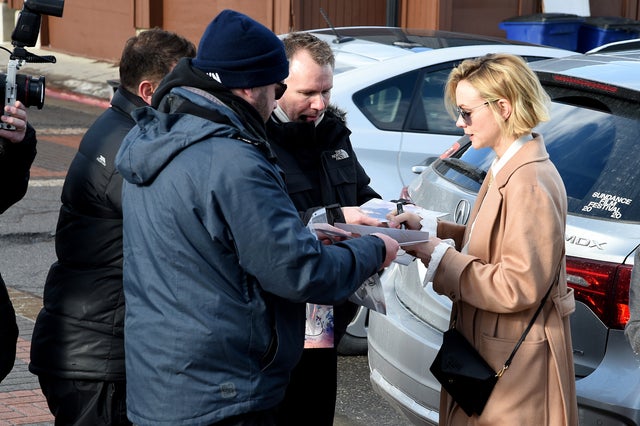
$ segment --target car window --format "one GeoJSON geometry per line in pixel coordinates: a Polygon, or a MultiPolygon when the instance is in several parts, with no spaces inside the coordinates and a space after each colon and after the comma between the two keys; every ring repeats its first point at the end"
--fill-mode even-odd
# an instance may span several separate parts
{"type": "MultiPolygon", "coordinates": [[[[576,215],[623,221],[640,221],[640,169],[636,160],[640,157],[640,144],[637,140],[640,133],[640,109],[637,102],[618,99],[598,99],[593,96],[558,96],[551,106],[551,120],[538,126],[536,131],[543,135],[550,157],[563,179],[567,192],[569,213],[576,215]]],[[[477,192],[481,183],[481,179],[473,179],[476,175],[465,171],[472,167],[486,172],[495,156],[491,149],[474,150],[467,142],[454,156],[465,168],[451,160],[438,160],[434,165],[436,172],[446,179],[470,191],[477,192]]]]}
{"type": "Polygon", "coordinates": [[[461,143],[461,148],[453,154],[451,159],[447,158],[436,160],[433,164],[435,171],[445,179],[470,192],[477,193],[482,183],[482,179],[478,179],[477,176],[485,176],[495,156],[494,151],[489,148],[484,148],[477,150],[472,148],[471,144],[465,135],[466,142],[461,143]],[[478,173],[465,173],[469,169],[475,169],[478,173]],[[454,162],[454,159],[460,160],[454,162]]]}
{"type": "MultiPolygon", "coordinates": [[[[460,60],[441,64],[423,69],[423,73],[420,79],[420,85],[416,93],[416,97],[412,103],[409,119],[405,130],[411,132],[421,132],[448,135],[463,135],[464,133],[462,129],[456,127],[455,121],[448,112],[445,107],[444,100],[444,92],[446,83],[449,75],[452,69],[460,64],[460,60]]],[[[528,62],[538,61],[546,58],[535,56],[522,56],[528,62]]]]}
{"type": "MultiPolygon", "coordinates": [[[[455,122],[446,110],[444,103],[444,88],[450,71],[462,61],[458,60],[433,66],[410,72],[391,78],[361,90],[353,95],[353,100],[356,105],[374,126],[382,130],[440,134],[445,135],[463,135],[463,130],[456,127],[455,122]]],[[[546,58],[528,56],[523,58],[530,62],[546,58]]]]}
{"type": "Polygon", "coordinates": [[[413,72],[403,74],[368,87],[354,94],[353,99],[355,104],[370,121],[373,125],[382,130],[401,131],[404,125],[407,115],[419,72],[414,70],[413,72]]]}
{"type": "MultiPolygon", "coordinates": [[[[547,142],[547,149],[552,160],[563,178],[567,192],[570,213],[586,216],[628,221],[640,221],[640,202],[638,195],[640,188],[640,171],[636,160],[640,157],[640,146],[637,142],[637,136],[640,132],[640,121],[636,118],[629,118],[594,109],[559,104],[555,104],[553,111],[554,120],[538,127],[547,142]]],[[[638,109],[638,104],[628,104],[633,108],[638,109]]]]}
{"type": "Polygon", "coordinates": [[[456,127],[455,121],[448,112],[445,107],[444,100],[444,91],[447,80],[452,68],[458,64],[453,62],[436,67],[425,69],[419,82],[419,87],[416,93],[416,97],[412,104],[409,121],[408,119],[406,130],[410,132],[418,132],[433,133],[449,135],[463,135],[463,130],[456,127]]]}

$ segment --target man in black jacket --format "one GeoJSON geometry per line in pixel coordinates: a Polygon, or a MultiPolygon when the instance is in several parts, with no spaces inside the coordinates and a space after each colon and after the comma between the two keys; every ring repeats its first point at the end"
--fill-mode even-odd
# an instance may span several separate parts
{"type": "MultiPolygon", "coordinates": [[[[283,41],[289,64],[289,75],[285,82],[288,87],[267,124],[269,140],[283,170],[289,195],[303,218],[307,218],[320,207],[330,208],[341,222],[380,225],[378,221],[368,217],[357,207],[371,199],[380,197],[369,185],[370,180],[358,161],[349,139],[350,131],[346,125],[344,113],[329,104],[335,61],[330,45],[311,34],[302,32],[288,35],[283,41]]],[[[307,305],[307,330],[302,358],[294,370],[279,414],[278,425],[332,425],[335,408],[337,381],[337,346],[358,306],[348,301],[334,307],[307,305]],[[323,333],[310,331],[310,325],[317,322],[324,325],[323,333]]]]}
{"type": "Polygon", "coordinates": [[[32,338],[30,371],[38,376],[41,387],[57,425],[128,425],[125,402],[126,388],[124,358],[124,300],[122,280],[122,204],[121,197],[122,179],[115,168],[114,159],[124,137],[136,123],[130,115],[134,109],[150,104],[153,93],[162,79],[182,57],[194,57],[196,50],[192,42],[174,33],[158,29],[151,29],[129,39],[123,50],[119,66],[120,84],[111,101],[111,107],[102,114],[87,131],[69,168],[62,192],[62,205],[58,220],[55,243],[58,260],[51,266],[44,288],[43,307],[37,318],[32,338]]]}
{"type": "MultiPolygon", "coordinates": [[[[27,122],[27,115],[25,106],[18,100],[14,106],[5,106],[6,115],[1,115],[1,122],[13,125],[16,130],[8,130],[0,129],[0,214],[5,211],[24,196],[26,192],[29,178],[29,171],[36,154],[36,132],[27,122]]],[[[13,368],[15,360],[18,331],[14,309],[8,294],[4,281],[0,275],[0,383],[13,368]]]]}

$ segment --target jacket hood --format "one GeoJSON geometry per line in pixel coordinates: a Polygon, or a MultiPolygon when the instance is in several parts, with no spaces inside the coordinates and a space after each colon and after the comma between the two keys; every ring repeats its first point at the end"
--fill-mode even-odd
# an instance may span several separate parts
{"type": "Polygon", "coordinates": [[[116,157],[116,166],[123,178],[133,184],[149,184],[157,175],[179,152],[192,145],[215,137],[236,139],[254,145],[263,152],[268,159],[275,162],[275,156],[271,151],[267,142],[264,124],[255,108],[200,71],[192,67],[189,59],[185,58],[178,63],[172,72],[164,78],[153,97],[152,105],[134,110],[132,116],[137,124],[124,139],[116,157]]]}
{"type": "Polygon", "coordinates": [[[152,98],[151,107],[158,108],[162,100],[174,87],[185,86],[189,86],[196,87],[211,93],[229,90],[203,72],[191,66],[191,58],[182,58],[176,65],[173,70],[164,77],[154,93],[152,98]]]}

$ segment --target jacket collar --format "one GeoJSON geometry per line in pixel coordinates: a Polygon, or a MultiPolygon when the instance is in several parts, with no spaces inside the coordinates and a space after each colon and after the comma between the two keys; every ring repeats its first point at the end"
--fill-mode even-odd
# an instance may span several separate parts
{"type": "Polygon", "coordinates": [[[110,102],[111,106],[117,109],[122,111],[128,115],[130,115],[135,108],[143,107],[148,105],[142,98],[132,93],[122,86],[119,86],[115,92],[110,102]]]}
{"type": "MultiPolygon", "coordinates": [[[[506,162],[496,175],[491,178],[486,178],[480,188],[470,215],[463,239],[463,246],[466,246],[475,221],[477,217],[480,207],[484,204],[485,198],[496,196],[501,196],[497,190],[504,187],[513,173],[519,168],[526,164],[534,162],[547,160],[549,157],[544,144],[542,135],[533,133],[533,139],[523,145],[512,157],[508,162],[506,162]]],[[[497,213],[500,203],[494,202],[491,208],[497,213]]]]}

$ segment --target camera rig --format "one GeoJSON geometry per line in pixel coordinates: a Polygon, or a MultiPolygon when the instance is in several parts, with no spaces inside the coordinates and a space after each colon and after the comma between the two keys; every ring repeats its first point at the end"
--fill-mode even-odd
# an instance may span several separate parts
{"type": "MultiPolygon", "coordinates": [[[[40,30],[42,14],[62,17],[64,0],[24,0],[23,7],[20,13],[11,37],[14,49],[11,51],[3,47],[2,48],[10,53],[10,58],[7,65],[7,72],[3,82],[0,74],[0,94],[4,88],[3,99],[3,115],[8,115],[4,110],[4,105],[13,105],[18,99],[27,107],[36,106],[39,110],[44,106],[45,83],[45,76],[33,77],[16,73],[24,63],[56,63],[56,57],[48,55],[41,56],[28,52],[25,47],[32,47],[36,44],[40,30]]],[[[15,130],[13,125],[1,122],[0,129],[15,130]]]]}

